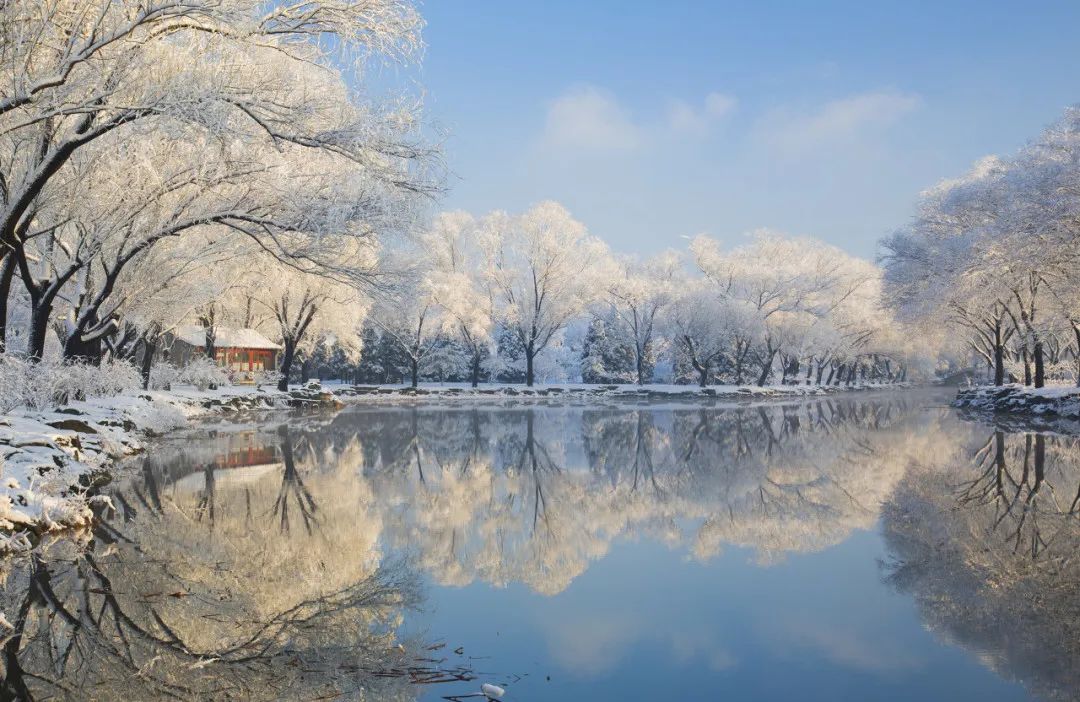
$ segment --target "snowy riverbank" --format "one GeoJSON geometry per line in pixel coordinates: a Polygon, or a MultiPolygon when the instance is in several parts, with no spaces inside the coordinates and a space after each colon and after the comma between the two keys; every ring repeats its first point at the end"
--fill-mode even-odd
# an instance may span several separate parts
{"type": "Polygon", "coordinates": [[[283,410],[307,406],[322,407],[406,402],[444,404],[463,402],[531,403],[666,402],[766,401],[819,396],[857,390],[882,390],[884,386],[713,386],[705,389],[682,385],[594,385],[568,384],[527,387],[511,385],[427,385],[417,388],[397,386],[354,386],[329,383],[321,387],[315,384],[285,392],[241,386],[202,391],[181,386],[169,391],[143,391],[73,402],[52,410],[19,409],[0,417],[0,552],[28,548],[42,535],[87,525],[92,517],[92,499],[87,499],[87,489],[107,479],[115,462],[144,451],[148,439],[186,426],[191,420],[254,411],[283,410]]]}
{"type": "Polygon", "coordinates": [[[1051,386],[1037,389],[1018,384],[999,386],[983,386],[965,389],[961,389],[953,403],[955,407],[968,410],[987,413],[1071,419],[1080,419],[1080,388],[1072,386],[1051,386]]]}
{"type": "Polygon", "coordinates": [[[426,384],[416,388],[398,385],[327,385],[326,389],[336,395],[345,405],[385,401],[393,402],[410,401],[422,402],[445,401],[498,401],[554,403],[612,401],[661,402],[686,400],[695,402],[721,400],[766,400],[820,396],[844,392],[903,388],[907,385],[889,385],[867,384],[846,386],[812,386],[798,385],[764,386],[715,385],[704,388],[688,385],[604,385],[571,383],[538,385],[533,387],[505,384],[487,384],[474,388],[466,384],[426,384]]]}
{"type": "Polygon", "coordinates": [[[108,471],[115,462],[144,450],[147,439],[186,426],[190,420],[214,415],[319,405],[339,406],[333,396],[316,388],[296,389],[285,392],[242,386],[203,391],[183,387],[169,392],[146,391],[72,402],[56,409],[40,411],[20,409],[0,417],[0,552],[29,547],[35,536],[87,525],[91,517],[91,502],[84,497],[87,488],[108,477],[108,471]]]}

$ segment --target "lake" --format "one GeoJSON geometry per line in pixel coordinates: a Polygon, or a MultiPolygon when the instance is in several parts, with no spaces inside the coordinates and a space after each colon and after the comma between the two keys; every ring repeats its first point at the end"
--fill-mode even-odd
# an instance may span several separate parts
{"type": "Polygon", "coordinates": [[[31,560],[10,564],[1,611],[24,626],[6,641],[3,699],[451,699],[477,692],[484,681],[506,687],[506,700],[1064,700],[1080,698],[1080,441],[1057,427],[1000,426],[956,413],[941,390],[843,394],[768,403],[560,404],[386,404],[350,407],[336,414],[277,416],[254,423],[219,422],[162,440],[104,490],[99,525],[77,545],[61,540],[31,560]]]}

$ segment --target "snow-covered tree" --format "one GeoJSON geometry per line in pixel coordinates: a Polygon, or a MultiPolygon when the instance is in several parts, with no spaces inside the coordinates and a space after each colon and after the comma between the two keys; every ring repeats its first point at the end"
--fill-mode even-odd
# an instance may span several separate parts
{"type": "Polygon", "coordinates": [[[612,317],[594,317],[590,322],[582,344],[581,366],[580,375],[583,383],[623,383],[637,381],[639,367],[643,374],[646,370],[637,364],[634,349],[617,335],[611,333],[612,317]]]}
{"type": "Polygon", "coordinates": [[[582,313],[598,294],[597,268],[607,253],[606,246],[588,233],[584,225],[573,218],[567,210],[556,202],[541,202],[524,213],[513,217],[500,212],[492,213],[481,222],[483,247],[490,257],[491,284],[505,325],[515,334],[524,350],[526,384],[532,386],[535,377],[534,366],[536,357],[573,318],[582,313]]]}
{"type": "Polygon", "coordinates": [[[676,293],[675,289],[681,278],[681,262],[677,253],[669,251],[643,261],[627,258],[614,262],[606,284],[606,302],[612,314],[609,330],[629,343],[634,353],[634,379],[640,385],[651,379],[651,368],[655,361],[655,345],[657,324],[676,293]]]}
{"type": "Polygon", "coordinates": [[[372,321],[380,329],[382,337],[394,343],[407,365],[411,387],[417,387],[423,366],[438,349],[443,340],[444,313],[427,287],[416,278],[405,278],[394,290],[381,295],[373,310],[372,321]]]}
{"type": "Polygon", "coordinates": [[[761,333],[759,320],[752,309],[738,301],[719,298],[711,285],[701,279],[684,283],[681,291],[672,304],[668,318],[669,334],[678,351],[696,372],[698,384],[702,387],[708,385],[723,363],[735,370],[737,384],[742,382],[742,365],[749,350],[761,333]]]}
{"type": "Polygon", "coordinates": [[[1012,366],[1026,383],[1041,387],[1066,353],[1080,358],[1080,340],[1074,323],[1080,241],[1074,225],[1080,206],[1080,110],[1072,108],[1036,140],[1011,158],[983,158],[963,177],[942,182],[924,194],[912,223],[885,240],[885,295],[896,313],[913,324],[946,329],[966,342],[974,354],[991,368],[995,384],[1003,384],[1012,366]]]}
{"type": "MultiPolygon", "coordinates": [[[[252,308],[252,327],[264,332],[267,337],[279,341],[283,347],[280,364],[281,377],[278,386],[280,390],[287,390],[290,372],[298,354],[310,355],[318,344],[332,343],[353,359],[358,357],[362,347],[360,333],[362,323],[367,312],[368,303],[355,287],[325,275],[314,275],[282,264],[272,257],[264,257],[261,268],[250,278],[251,284],[239,295],[234,296],[233,304],[252,308]]],[[[354,265],[361,268],[373,265],[364,251],[354,255],[361,260],[352,262],[343,261],[341,265],[354,265]]]]}
{"type": "Polygon", "coordinates": [[[125,266],[161,240],[213,226],[249,239],[297,268],[349,277],[335,265],[343,238],[374,235],[405,225],[416,193],[433,191],[433,182],[423,169],[430,152],[415,136],[415,108],[411,102],[361,101],[349,86],[369,59],[408,59],[419,45],[419,17],[410,4],[396,0],[360,2],[317,1],[270,6],[244,0],[139,3],[61,0],[44,6],[23,2],[5,3],[0,10],[4,65],[14,67],[0,90],[0,243],[0,296],[6,303],[13,278],[21,279],[31,303],[27,353],[40,358],[56,300],[94,262],[95,279],[87,315],[75,320],[77,346],[93,339],[93,307],[110,303],[97,299],[125,266]]]}
{"type": "Polygon", "coordinates": [[[477,223],[470,214],[458,211],[439,214],[422,238],[425,254],[430,258],[430,266],[426,273],[426,284],[432,300],[443,310],[442,324],[448,334],[456,336],[468,354],[469,378],[474,388],[479,384],[484,360],[491,355],[494,344],[493,334],[496,322],[496,294],[491,273],[492,258],[489,250],[485,250],[477,223]]]}

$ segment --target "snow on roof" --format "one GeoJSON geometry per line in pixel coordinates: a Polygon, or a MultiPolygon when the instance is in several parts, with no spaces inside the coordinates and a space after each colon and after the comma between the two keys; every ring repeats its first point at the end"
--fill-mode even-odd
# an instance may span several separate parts
{"type": "MultiPolygon", "coordinates": [[[[219,348],[236,348],[281,350],[281,346],[269,340],[258,331],[248,328],[236,328],[217,326],[215,336],[215,345],[219,348]]],[[[193,346],[201,347],[206,345],[206,333],[204,327],[197,325],[184,325],[177,328],[175,336],[179,339],[193,346]]]]}

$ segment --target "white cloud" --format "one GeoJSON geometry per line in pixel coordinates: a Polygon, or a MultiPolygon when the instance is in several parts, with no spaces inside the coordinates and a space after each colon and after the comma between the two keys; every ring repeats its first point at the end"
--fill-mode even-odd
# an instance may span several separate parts
{"type": "Polygon", "coordinates": [[[715,122],[725,117],[735,108],[737,101],[733,96],[716,92],[708,93],[698,106],[683,100],[671,101],[663,122],[638,123],[613,94],[595,86],[583,85],[569,89],[549,104],[541,144],[545,149],[579,152],[629,152],[662,138],[667,132],[683,136],[700,136],[706,133],[715,122]]]}
{"type": "Polygon", "coordinates": [[[641,131],[632,121],[628,113],[611,94],[592,86],[581,86],[565,92],[549,105],[543,139],[544,145],[560,148],[620,151],[632,150],[640,144],[642,139],[641,131]]]}
{"type": "Polygon", "coordinates": [[[737,99],[731,95],[713,92],[707,95],[705,99],[705,111],[710,117],[717,118],[723,117],[730,113],[737,105],[737,99]]]}
{"type": "Polygon", "coordinates": [[[682,100],[676,100],[671,103],[668,110],[667,121],[668,127],[676,133],[698,135],[706,133],[713,122],[726,116],[734,109],[737,104],[736,98],[730,95],[714,92],[706,96],[700,108],[682,100]]]}
{"type": "Polygon", "coordinates": [[[718,642],[709,634],[704,632],[692,633],[685,630],[676,630],[671,637],[671,648],[674,658],[679,664],[684,666],[702,662],[712,671],[720,672],[735,668],[738,664],[737,658],[724,646],[718,642]]]}
{"type": "Polygon", "coordinates": [[[883,639],[868,631],[861,631],[849,625],[834,621],[816,621],[801,615],[787,617],[782,623],[778,620],[769,625],[768,634],[782,650],[789,654],[804,657],[806,651],[813,651],[834,664],[853,669],[875,672],[900,672],[920,669],[925,665],[925,657],[900,642],[883,639]]]}
{"type": "Polygon", "coordinates": [[[868,133],[891,126],[922,105],[922,98],[915,94],[887,90],[863,93],[832,101],[808,112],[799,112],[788,109],[774,110],[759,122],[758,135],[768,145],[779,150],[792,153],[804,152],[840,141],[860,138],[868,133]]]}
{"type": "Polygon", "coordinates": [[[544,619],[542,626],[546,630],[549,653],[554,661],[564,670],[583,676],[594,676],[608,672],[616,667],[633,644],[642,638],[643,624],[635,618],[622,613],[606,612],[590,612],[544,619]]]}

